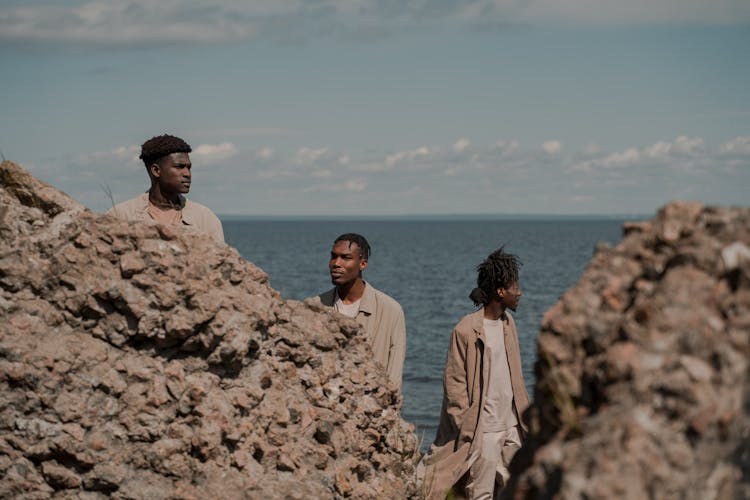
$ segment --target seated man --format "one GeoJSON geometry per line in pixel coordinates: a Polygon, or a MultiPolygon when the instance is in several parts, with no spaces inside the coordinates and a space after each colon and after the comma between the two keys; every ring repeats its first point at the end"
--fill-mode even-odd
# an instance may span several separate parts
{"type": "Polygon", "coordinates": [[[335,240],[331,252],[329,267],[331,278],[334,288],[318,296],[322,303],[345,315],[356,319],[364,328],[375,358],[386,370],[389,379],[400,390],[402,383],[402,376],[406,347],[405,318],[401,306],[392,298],[376,289],[362,279],[362,273],[368,264],[370,247],[366,239],[358,234],[348,233],[340,236],[335,240]]]}
{"type": "Polygon", "coordinates": [[[192,147],[180,138],[169,135],[162,135],[150,139],[142,145],[140,158],[145,164],[151,183],[149,191],[133,199],[117,204],[106,213],[125,220],[152,220],[165,224],[173,224],[187,226],[209,235],[218,242],[224,242],[222,223],[211,210],[204,206],[186,199],[183,195],[189,192],[191,183],[191,162],[189,156],[192,147]]]}

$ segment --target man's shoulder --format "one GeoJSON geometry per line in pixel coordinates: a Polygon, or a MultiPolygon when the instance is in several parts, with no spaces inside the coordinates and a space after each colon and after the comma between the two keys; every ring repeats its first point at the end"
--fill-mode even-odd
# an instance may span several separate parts
{"type": "Polygon", "coordinates": [[[147,207],[147,198],[145,194],[143,194],[115,205],[105,213],[120,218],[124,218],[126,219],[135,218],[140,211],[147,207]]]}
{"type": "Polygon", "coordinates": [[[476,331],[478,327],[481,327],[483,313],[482,309],[480,309],[471,313],[467,314],[461,318],[454,328],[454,330],[460,334],[467,335],[476,331]]]}
{"type": "Polygon", "coordinates": [[[185,198],[185,208],[182,210],[187,210],[195,212],[200,214],[203,216],[207,216],[213,219],[219,220],[215,213],[209,208],[197,202],[185,198]]]}
{"type": "Polygon", "coordinates": [[[389,295],[379,290],[373,286],[368,282],[368,285],[376,296],[379,304],[386,308],[400,311],[403,313],[402,307],[400,305],[396,300],[389,295]]]}

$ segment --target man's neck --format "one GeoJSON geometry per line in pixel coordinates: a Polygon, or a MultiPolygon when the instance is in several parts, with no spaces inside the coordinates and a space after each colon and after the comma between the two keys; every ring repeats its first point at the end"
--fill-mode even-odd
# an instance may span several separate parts
{"type": "Polygon", "coordinates": [[[161,208],[180,208],[180,198],[178,193],[166,193],[162,192],[158,185],[152,185],[148,194],[150,202],[161,208]]]}
{"type": "Polygon", "coordinates": [[[359,300],[360,300],[364,292],[366,284],[361,278],[359,278],[349,283],[337,286],[336,291],[339,298],[346,304],[350,304],[359,300]]]}
{"type": "Polygon", "coordinates": [[[484,306],[484,319],[493,320],[497,320],[503,316],[505,309],[499,301],[492,301],[484,306]]]}

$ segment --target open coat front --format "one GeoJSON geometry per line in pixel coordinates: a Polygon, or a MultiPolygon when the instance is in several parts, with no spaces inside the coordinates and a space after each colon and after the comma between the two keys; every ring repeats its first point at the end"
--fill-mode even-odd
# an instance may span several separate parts
{"type": "MultiPolygon", "coordinates": [[[[444,373],[444,395],[439,426],[436,437],[424,461],[425,468],[424,477],[425,499],[444,499],[448,491],[469,469],[480,453],[482,439],[475,439],[482,431],[481,411],[487,394],[487,382],[490,371],[489,358],[484,357],[486,340],[483,324],[484,310],[480,308],[477,312],[467,315],[457,324],[452,333],[444,373]]],[[[502,318],[504,333],[504,340],[514,397],[514,410],[519,423],[522,438],[528,429],[520,417],[529,405],[529,398],[523,382],[519,345],[515,324],[510,314],[506,312],[502,318]]]]}

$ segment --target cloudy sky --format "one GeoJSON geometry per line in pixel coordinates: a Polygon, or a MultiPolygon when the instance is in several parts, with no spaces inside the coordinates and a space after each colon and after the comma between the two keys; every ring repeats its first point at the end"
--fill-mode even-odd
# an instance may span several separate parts
{"type": "Polygon", "coordinates": [[[181,136],[193,145],[194,182],[190,196],[221,214],[275,215],[514,214],[648,214],[672,199],[687,199],[722,205],[748,204],[750,185],[750,1],[744,0],[269,0],[262,1],[130,0],[86,1],[0,0],[0,152],[97,211],[109,207],[108,187],[119,202],[145,191],[149,181],[137,157],[142,141],[166,132],[181,136]]]}

